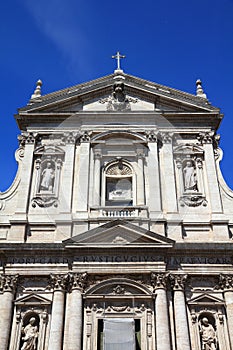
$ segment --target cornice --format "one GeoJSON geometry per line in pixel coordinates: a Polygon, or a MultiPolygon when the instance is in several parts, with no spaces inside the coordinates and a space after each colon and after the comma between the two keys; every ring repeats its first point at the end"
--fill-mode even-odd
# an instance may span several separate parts
{"type": "MultiPolygon", "coordinates": [[[[70,101],[79,97],[83,98],[87,95],[97,93],[95,92],[108,89],[114,84],[114,78],[118,78],[115,74],[111,74],[106,76],[87,82],[80,84],[54,92],[40,97],[40,100],[19,109],[19,112],[25,110],[32,110],[36,109],[45,108],[47,104],[52,105],[62,102],[61,101],[65,102],[70,101]]],[[[152,95],[165,98],[176,101],[179,100],[184,103],[193,105],[194,107],[198,107],[203,108],[207,110],[218,110],[217,108],[212,106],[207,100],[201,97],[166,86],[143,79],[127,74],[123,73],[124,79],[124,84],[126,88],[137,90],[140,94],[140,91],[148,95],[152,95]]]]}

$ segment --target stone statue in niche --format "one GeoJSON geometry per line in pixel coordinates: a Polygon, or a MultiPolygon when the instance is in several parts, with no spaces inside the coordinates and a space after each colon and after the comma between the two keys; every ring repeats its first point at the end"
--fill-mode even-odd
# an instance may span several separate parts
{"type": "Polygon", "coordinates": [[[216,333],[214,327],[210,324],[208,319],[207,317],[203,317],[203,318],[201,321],[200,329],[201,341],[201,349],[204,350],[217,350],[217,340],[216,333]]]}
{"type": "Polygon", "coordinates": [[[36,350],[37,346],[38,330],[38,328],[36,324],[36,319],[33,317],[31,317],[28,324],[27,324],[25,328],[23,326],[22,331],[23,335],[22,337],[23,345],[21,348],[21,350],[36,350]]]}
{"type": "Polygon", "coordinates": [[[40,191],[46,191],[53,192],[54,182],[55,176],[55,172],[52,166],[52,163],[48,161],[46,167],[42,171],[41,176],[40,191]]]}
{"type": "Polygon", "coordinates": [[[184,168],[183,168],[184,186],[185,191],[189,191],[189,190],[193,191],[197,191],[197,178],[195,166],[191,160],[188,160],[186,163],[184,168]]]}

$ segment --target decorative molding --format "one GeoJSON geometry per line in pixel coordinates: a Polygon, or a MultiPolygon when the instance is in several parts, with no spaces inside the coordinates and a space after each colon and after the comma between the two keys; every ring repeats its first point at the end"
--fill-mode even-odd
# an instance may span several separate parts
{"type": "Polygon", "coordinates": [[[173,133],[167,132],[160,132],[159,134],[161,141],[165,144],[171,144],[173,140],[173,133]]]}
{"type": "Polygon", "coordinates": [[[135,99],[128,96],[126,96],[124,89],[124,82],[120,81],[115,83],[113,87],[113,93],[109,96],[106,98],[101,99],[100,98],[99,103],[103,104],[107,103],[107,111],[112,111],[119,112],[126,111],[130,111],[131,109],[130,103],[137,103],[139,99],[135,99]]]}
{"type": "Polygon", "coordinates": [[[201,145],[205,144],[209,144],[213,143],[214,137],[214,132],[200,132],[198,136],[197,135],[197,140],[199,141],[201,145]]]}
{"type": "Polygon", "coordinates": [[[151,276],[151,285],[152,285],[154,290],[159,289],[166,289],[167,282],[168,276],[168,274],[160,273],[153,273],[152,271],[151,276]]]}
{"type": "Polygon", "coordinates": [[[226,290],[232,290],[233,292],[233,275],[227,274],[226,275],[220,274],[219,279],[219,283],[218,285],[221,289],[226,290]]]}
{"type": "Polygon", "coordinates": [[[113,294],[120,295],[124,295],[126,291],[125,292],[125,288],[119,285],[118,285],[114,288],[113,289],[113,294]]]}
{"type": "Polygon", "coordinates": [[[124,164],[122,160],[120,159],[118,162],[111,165],[106,169],[106,175],[119,176],[130,175],[130,176],[132,175],[132,171],[130,167],[128,165],[124,164]]]}
{"type": "Polygon", "coordinates": [[[182,274],[172,274],[169,276],[170,280],[171,286],[173,289],[174,290],[184,290],[186,281],[187,281],[187,277],[188,277],[185,273],[184,275],[182,274]]]}
{"type": "Polygon", "coordinates": [[[9,292],[14,292],[17,286],[18,279],[18,275],[0,275],[0,292],[11,291],[9,292]]]}
{"type": "Polygon", "coordinates": [[[69,276],[68,274],[62,275],[64,274],[60,274],[54,275],[56,274],[51,274],[50,277],[50,287],[51,287],[55,290],[60,290],[62,291],[66,290],[67,285],[69,281],[69,276]]]}
{"type": "Polygon", "coordinates": [[[200,194],[201,195],[195,195],[191,194],[189,195],[185,195],[181,196],[179,200],[182,207],[186,205],[190,207],[196,207],[201,205],[206,206],[207,206],[207,201],[205,197],[200,194]]]}
{"type": "Polygon", "coordinates": [[[85,143],[88,142],[86,143],[90,142],[92,133],[91,131],[85,131],[81,133],[80,140],[81,143],[85,143]]]}
{"type": "Polygon", "coordinates": [[[34,207],[38,206],[43,208],[52,207],[50,206],[58,207],[58,202],[59,204],[58,198],[51,196],[41,197],[37,196],[39,197],[34,197],[32,200],[32,207],[36,208],[34,207]]]}
{"type": "Polygon", "coordinates": [[[83,292],[87,284],[87,281],[88,275],[85,271],[84,273],[69,273],[69,286],[71,290],[76,289],[81,290],[79,291],[83,292]]]}
{"type": "Polygon", "coordinates": [[[27,132],[22,132],[22,134],[18,136],[18,140],[19,142],[21,147],[24,147],[26,143],[27,144],[34,144],[36,140],[38,134],[37,133],[27,132]]]}
{"type": "Polygon", "coordinates": [[[5,200],[1,200],[0,198],[0,210],[3,210],[5,207],[5,200]]]}
{"type": "Polygon", "coordinates": [[[158,134],[153,131],[146,131],[145,133],[147,141],[148,142],[157,142],[158,140],[158,134]]]}
{"type": "Polygon", "coordinates": [[[65,132],[63,135],[62,140],[64,143],[65,144],[75,144],[77,140],[80,135],[80,133],[78,132],[65,132]]]}

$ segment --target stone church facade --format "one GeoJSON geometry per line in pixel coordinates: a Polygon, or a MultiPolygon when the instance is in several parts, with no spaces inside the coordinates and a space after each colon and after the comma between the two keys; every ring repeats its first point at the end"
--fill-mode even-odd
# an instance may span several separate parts
{"type": "Polygon", "coordinates": [[[233,214],[233,193],[225,184],[218,166],[222,156],[217,131],[222,118],[221,111],[210,104],[198,80],[196,96],[126,74],[119,67],[113,74],[82,84],[46,95],[41,95],[41,81],[38,81],[36,89],[27,106],[19,109],[16,119],[21,131],[16,157],[18,164],[18,171],[12,186],[0,196],[0,350],[6,350],[178,350],[233,350],[233,265],[232,242],[233,214]]]}

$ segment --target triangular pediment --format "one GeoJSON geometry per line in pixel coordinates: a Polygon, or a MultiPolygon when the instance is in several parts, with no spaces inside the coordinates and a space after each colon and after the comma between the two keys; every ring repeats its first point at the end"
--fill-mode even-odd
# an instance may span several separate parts
{"type": "Polygon", "coordinates": [[[20,304],[37,305],[47,305],[51,303],[51,301],[37,294],[32,293],[34,294],[29,294],[29,295],[18,298],[15,302],[16,304],[20,304]]]}
{"type": "Polygon", "coordinates": [[[206,305],[215,303],[214,304],[224,303],[223,302],[223,301],[215,296],[205,293],[204,293],[200,295],[196,297],[195,297],[189,301],[189,304],[201,304],[206,305]]]}
{"type": "Polygon", "coordinates": [[[173,247],[174,241],[158,234],[135,225],[124,220],[116,220],[100,226],[96,228],[85,232],[71,238],[62,242],[67,247],[86,246],[91,247],[89,246],[107,247],[105,246],[114,247],[118,246],[137,247],[155,247],[168,248],[173,247]]]}
{"type": "Polygon", "coordinates": [[[124,91],[127,102],[124,108],[128,111],[158,111],[201,112],[208,112],[217,110],[204,98],[145,80],[127,74],[121,73],[120,75],[112,74],[95,80],[42,96],[30,101],[28,105],[20,110],[30,113],[47,112],[58,112],[71,113],[83,111],[120,111],[111,107],[111,101],[114,83],[118,80],[124,84],[124,91]]]}

